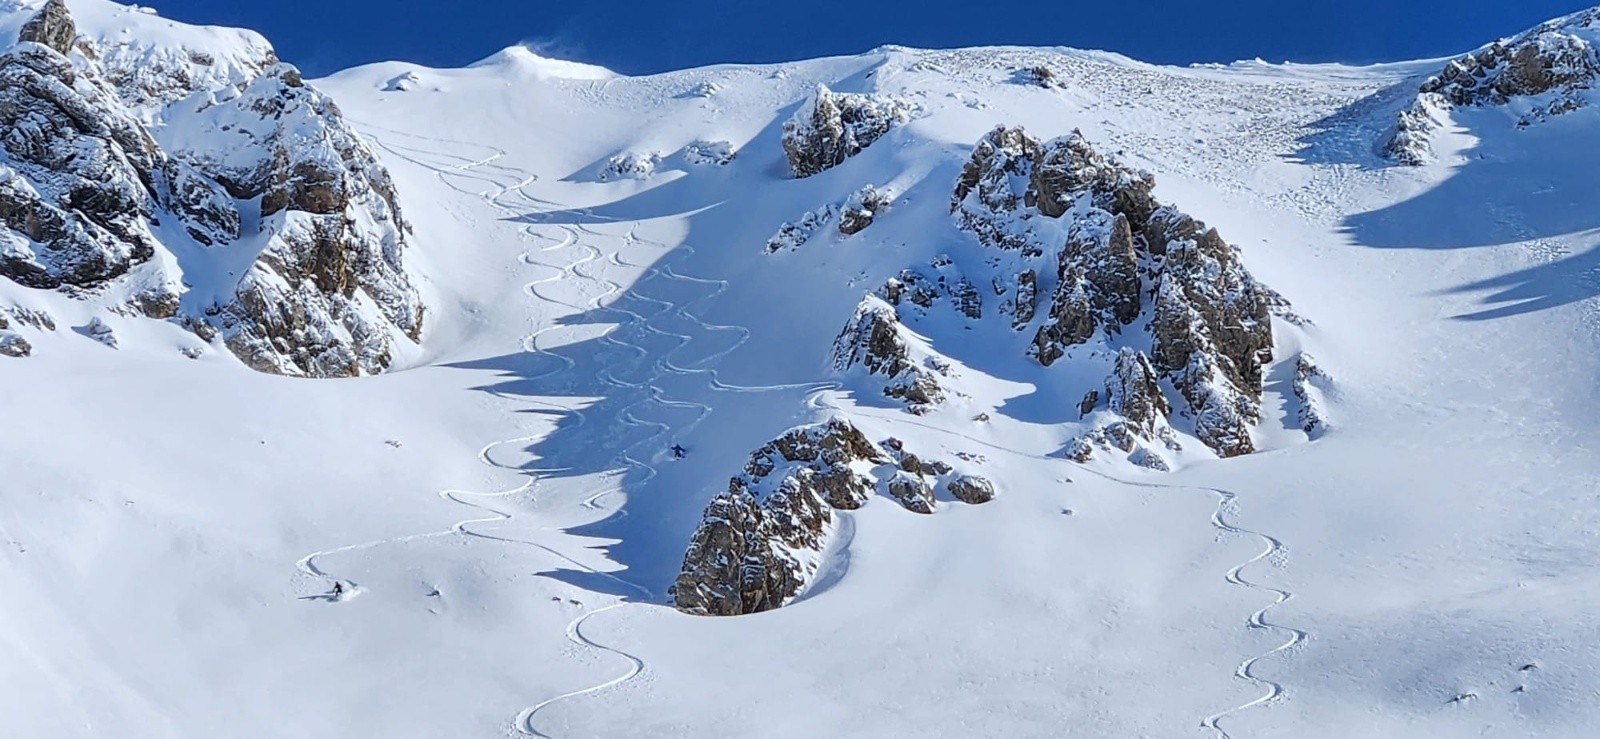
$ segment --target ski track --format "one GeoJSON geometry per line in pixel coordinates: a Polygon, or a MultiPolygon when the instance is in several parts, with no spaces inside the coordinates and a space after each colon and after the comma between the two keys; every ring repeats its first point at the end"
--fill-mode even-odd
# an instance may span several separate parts
{"type": "Polygon", "coordinates": [[[1282,541],[1268,534],[1238,526],[1229,520],[1229,514],[1235,512],[1238,494],[1224,489],[1128,481],[1085,467],[1079,467],[1085,472],[1122,485],[1146,489],[1169,491],[1175,490],[1202,491],[1216,498],[1217,504],[1210,517],[1210,523],[1217,531],[1230,536],[1256,537],[1265,547],[1260,553],[1228,570],[1224,577],[1228,584],[1273,596],[1272,602],[1250,614],[1245,623],[1247,629],[1285,635],[1286,639],[1283,643],[1263,653],[1246,658],[1235,669],[1232,678],[1245,681],[1264,691],[1261,695],[1240,705],[1213,714],[1201,720],[1201,727],[1211,731],[1216,739],[1231,739],[1231,734],[1222,726],[1223,720],[1245,711],[1278,703],[1287,693],[1282,683],[1257,675],[1255,669],[1262,661],[1292,651],[1311,638],[1308,631],[1268,621],[1267,616],[1274,609],[1295,598],[1293,591],[1263,585],[1243,577],[1244,570],[1258,563],[1282,556],[1287,549],[1282,541]]]}
{"type": "MultiPolygon", "coordinates": [[[[709,367],[747,344],[753,333],[744,326],[710,324],[693,315],[691,308],[710,302],[728,289],[728,282],[682,275],[663,262],[648,266],[622,261],[620,248],[607,256],[584,238],[621,239],[625,246],[650,245],[669,251],[673,260],[693,255],[694,248],[686,244],[675,246],[636,237],[637,223],[620,237],[579,225],[555,224],[564,233],[558,241],[537,232],[545,224],[533,223],[518,229],[523,240],[551,240],[556,242],[520,256],[522,264],[554,270],[553,275],[528,282],[522,291],[532,298],[580,312],[621,314],[626,320],[597,341],[638,356],[638,364],[652,357],[648,349],[627,340],[626,332],[635,329],[671,339],[676,344],[652,361],[647,378],[634,382],[617,377],[613,366],[603,366],[594,372],[596,381],[621,393],[631,392],[642,396],[617,411],[617,424],[650,432],[620,449],[614,460],[635,473],[634,486],[646,485],[660,474],[654,465],[634,452],[645,443],[657,447],[690,433],[713,412],[708,404],[664,398],[658,382],[666,375],[705,376],[708,389],[731,394],[806,390],[808,408],[819,410],[818,399],[837,382],[762,385],[735,385],[722,382],[717,370],[709,367]],[[653,277],[710,287],[705,294],[682,304],[658,299],[635,290],[627,295],[661,308],[649,316],[616,304],[626,288],[590,265],[607,263],[621,269],[644,269],[639,284],[653,277]],[[696,338],[657,327],[658,320],[677,317],[709,335],[733,333],[737,338],[725,348],[680,365],[672,360],[696,338]],[[579,281],[605,289],[580,306],[540,292],[544,285],[579,281]],[[697,411],[694,420],[676,427],[638,418],[636,411],[649,404],[697,411]],[[559,266],[540,260],[537,256],[577,246],[584,255],[559,266]]],[[[514,195],[538,210],[565,210],[569,206],[530,196],[525,189],[539,177],[500,163],[506,151],[470,142],[425,137],[363,123],[365,137],[387,153],[432,172],[443,185],[462,194],[481,199],[508,219],[524,215],[502,201],[514,195]],[[432,144],[481,149],[484,157],[461,156],[397,144],[384,139],[392,134],[432,144]],[[484,191],[463,185],[460,180],[492,188],[484,191]]],[[[334,578],[315,564],[318,558],[448,536],[464,536],[533,547],[576,569],[610,580],[652,602],[658,596],[646,587],[583,564],[547,544],[488,533],[477,527],[511,524],[517,514],[494,507],[492,502],[533,492],[541,474],[566,470],[562,468],[517,467],[497,462],[492,455],[497,448],[537,441],[542,435],[497,440],[480,449],[478,460],[486,466],[518,472],[526,478],[521,484],[495,493],[451,489],[438,492],[440,498],[489,514],[457,522],[448,530],[378,540],[316,552],[296,563],[304,575],[343,584],[344,595],[326,597],[331,601],[344,601],[363,592],[356,583],[334,578]]],[[[569,642],[582,648],[615,655],[630,663],[626,672],[602,683],[549,698],[520,711],[512,725],[521,735],[550,739],[533,725],[538,713],[557,703],[620,686],[641,674],[646,664],[637,656],[587,638],[583,628],[593,617],[631,604],[625,600],[580,614],[564,629],[569,642]]],[[[558,360],[554,369],[523,379],[542,380],[577,370],[576,360],[541,347],[540,337],[563,327],[553,323],[530,333],[520,344],[523,351],[558,360]]],[[[492,396],[519,403],[533,402],[576,417],[579,426],[590,422],[583,410],[524,396],[513,397],[491,389],[492,396]]],[[[624,492],[625,475],[617,475],[618,483],[586,498],[581,507],[602,512],[601,500],[624,492]]],[[[609,515],[625,516],[628,512],[616,508],[609,515]]]]}
{"type": "MultiPolygon", "coordinates": [[[[554,244],[538,249],[540,255],[580,246],[584,256],[558,266],[523,253],[521,263],[555,270],[553,275],[529,282],[523,289],[528,296],[580,312],[622,314],[624,321],[597,341],[637,356],[635,367],[652,357],[649,349],[626,339],[630,329],[671,339],[676,345],[658,355],[641,381],[619,379],[611,365],[596,370],[594,380],[614,390],[642,395],[617,412],[618,424],[650,433],[624,446],[614,459],[637,475],[634,486],[646,485],[660,474],[655,465],[633,454],[636,448],[686,436],[712,414],[708,404],[664,398],[658,382],[666,375],[703,376],[710,390],[728,393],[804,391],[804,405],[811,413],[841,411],[828,395],[842,386],[834,381],[767,385],[737,385],[724,382],[714,365],[749,342],[753,334],[746,326],[706,323],[690,309],[713,301],[730,287],[727,281],[679,274],[668,262],[692,256],[695,248],[638,238],[635,222],[623,236],[604,234],[582,225],[557,224],[564,234],[554,244]],[[679,318],[706,335],[735,334],[736,340],[709,355],[680,364],[673,359],[696,339],[656,325],[665,318],[679,318]],[[644,271],[628,296],[660,308],[649,316],[618,304],[626,289],[601,271],[580,269],[597,263],[644,271]],[[671,255],[648,266],[623,261],[621,248],[606,255],[583,237],[623,240],[625,247],[645,244],[667,250],[671,255]],[[677,303],[652,297],[638,289],[655,278],[705,286],[711,289],[691,301],[677,303]],[[584,305],[575,305],[540,292],[541,285],[579,280],[605,288],[584,305]],[[696,410],[696,418],[676,429],[662,422],[641,420],[634,412],[648,404],[696,410]]],[[[1230,523],[1239,495],[1228,490],[1127,481],[1082,466],[1086,472],[1123,485],[1147,489],[1204,491],[1218,501],[1209,523],[1224,535],[1255,537],[1265,546],[1261,552],[1225,573],[1228,584],[1270,595],[1273,601],[1248,616],[1245,628],[1286,635],[1284,643],[1241,662],[1232,675],[1264,691],[1253,700],[1203,718],[1200,725],[1219,739],[1232,739],[1222,722],[1249,709],[1275,704],[1287,694],[1283,684],[1256,674],[1259,663],[1297,648],[1311,637],[1306,631],[1268,621],[1269,612],[1295,598],[1294,592],[1259,584],[1243,576],[1246,568],[1282,555],[1286,547],[1278,538],[1230,523]]],[[[307,576],[342,583],[346,594],[325,596],[330,601],[349,600],[362,592],[356,583],[336,579],[315,565],[318,558],[446,536],[461,535],[536,548],[575,568],[608,579],[653,601],[657,596],[645,587],[588,566],[545,544],[486,533],[472,527],[511,523],[517,516],[479,501],[506,499],[533,491],[539,475],[564,469],[515,467],[496,462],[490,454],[499,447],[537,441],[542,435],[499,440],[484,447],[478,456],[483,465],[523,473],[526,481],[510,489],[491,493],[456,490],[440,491],[441,498],[491,515],[460,521],[448,530],[373,541],[317,552],[299,560],[296,567],[307,576]]],[[[369,125],[363,127],[440,144],[481,148],[490,155],[475,159],[395,145],[367,132],[367,137],[390,154],[430,170],[450,189],[481,199],[510,219],[523,215],[501,201],[513,194],[537,209],[567,209],[565,205],[533,197],[524,191],[538,177],[499,163],[507,153],[493,147],[444,139],[430,139],[369,125]],[[470,190],[454,182],[453,177],[490,185],[491,191],[470,190]],[[453,165],[433,164],[423,157],[442,157],[465,162],[453,165]],[[518,178],[514,184],[502,184],[491,172],[518,178]]],[[[623,674],[598,684],[552,697],[521,710],[513,724],[521,735],[551,739],[533,725],[538,713],[555,704],[617,687],[641,675],[646,664],[637,656],[586,637],[584,627],[593,617],[631,605],[625,600],[579,614],[564,629],[568,640],[581,648],[612,654],[629,662],[623,674]]],[[[576,360],[540,347],[540,337],[561,327],[552,323],[529,334],[522,342],[523,351],[557,359],[558,367],[528,379],[540,380],[577,370],[576,360]]],[[[896,417],[892,420],[949,435],[1008,454],[1049,459],[999,446],[966,434],[896,417]]],[[[589,422],[583,410],[491,390],[494,396],[516,402],[534,402],[576,417],[578,426],[589,422]]],[[[618,483],[586,498],[581,507],[602,512],[601,500],[625,492],[626,475],[617,475],[618,483]]],[[[521,238],[551,240],[534,223],[520,228],[521,238]]],[[[626,510],[616,509],[610,514],[625,517],[626,510]]]]}
{"type": "MultiPolygon", "coordinates": [[[[1078,465],[1077,469],[1115,483],[1131,487],[1166,491],[1179,490],[1204,492],[1216,498],[1217,504],[1210,518],[1211,526],[1225,535],[1255,537],[1266,547],[1260,553],[1228,570],[1223,579],[1231,585],[1271,595],[1274,601],[1249,615],[1245,622],[1247,630],[1277,633],[1287,637],[1285,642],[1265,652],[1245,659],[1234,671],[1233,677],[1261,688],[1264,692],[1257,698],[1203,718],[1200,726],[1211,731],[1216,739],[1231,739],[1231,735],[1222,725],[1223,720],[1245,711],[1279,702],[1288,692],[1283,684],[1258,675],[1255,668],[1265,660],[1292,651],[1310,639],[1310,632],[1268,621],[1267,617],[1272,610],[1291,601],[1296,595],[1291,591],[1262,585],[1244,577],[1245,570],[1258,563],[1282,556],[1286,550],[1284,543],[1271,535],[1238,526],[1229,521],[1228,514],[1236,510],[1237,493],[1217,488],[1172,485],[1124,480],[1085,466],[1078,465]]],[[[897,418],[885,419],[877,414],[867,412],[860,415],[903,423],[961,439],[968,442],[1011,455],[1050,461],[1054,458],[1028,453],[1005,447],[956,431],[920,422],[897,418]]],[[[819,400],[829,388],[822,388],[812,395],[811,405],[833,406],[819,400]]]]}

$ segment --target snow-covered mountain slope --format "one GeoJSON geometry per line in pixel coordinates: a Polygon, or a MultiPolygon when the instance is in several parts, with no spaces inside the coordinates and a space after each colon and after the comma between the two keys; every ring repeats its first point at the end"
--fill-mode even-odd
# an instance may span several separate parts
{"type": "MultiPolygon", "coordinates": [[[[628,77],[511,48],[465,70],[377,64],[303,84],[252,34],[182,26],[106,3],[70,0],[76,47],[12,46],[40,64],[69,64],[97,124],[71,141],[119,154],[91,172],[149,208],[106,210],[107,254],[134,253],[107,222],[150,237],[150,254],[83,290],[0,279],[0,354],[0,399],[0,735],[35,736],[1586,736],[1598,720],[1590,687],[1600,675],[1593,579],[1597,339],[1594,107],[1519,127],[1524,97],[1451,104],[1414,168],[1386,159],[1396,120],[1445,61],[1366,67],[1242,64],[1180,70],[1070,49],[875,50],[861,56],[628,77]],[[390,336],[401,372],[319,382],[255,372],[178,325],[186,315],[235,337],[231,305],[313,306],[342,295],[362,317],[401,330],[383,286],[409,311],[426,303],[426,333],[390,336]],[[112,311],[158,275],[181,285],[176,322],[112,311]],[[174,199],[140,175],[185,166],[209,199],[174,199]],[[185,217],[189,201],[236,211],[239,237],[204,246],[186,228],[230,233],[234,220],[185,217]],[[279,155],[335,174],[336,212],[321,207],[327,180],[280,168],[279,155]]],[[[62,172],[6,148],[24,202],[69,213],[62,172]]],[[[18,37],[41,3],[8,4],[0,29],[18,37]]],[[[43,241],[11,235],[12,251],[45,266],[43,241]]]]}

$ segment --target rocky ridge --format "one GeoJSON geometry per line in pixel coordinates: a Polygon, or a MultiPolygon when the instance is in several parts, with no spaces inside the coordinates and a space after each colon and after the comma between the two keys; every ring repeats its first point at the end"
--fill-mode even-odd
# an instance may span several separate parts
{"type": "Polygon", "coordinates": [[[1594,46],[1600,39],[1600,7],[1548,22],[1510,39],[1495,42],[1472,53],[1453,59],[1437,74],[1424,81],[1410,105],[1399,113],[1395,129],[1385,147],[1386,156],[1399,163],[1416,166],[1432,161],[1434,154],[1431,140],[1453,108],[1504,106],[1514,100],[1526,101],[1519,106],[1518,125],[1524,126],[1589,105],[1591,91],[1600,75],[1600,53],[1594,46]]]}
{"type": "Polygon", "coordinates": [[[219,335],[242,361],[260,371],[317,377],[373,374],[390,367],[398,343],[414,343],[420,336],[423,306],[402,261],[409,237],[389,175],[327,97],[305,84],[294,68],[280,63],[260,38],[240,31],[240,43],[220,51],[95,38],[80,32],[62,0],[48,0],[21,25],[16,43],[0,54],[0,147],[0,275],[28,287],[116,297],[151,318],[177,320],[208,340],[219,335]],[[254,252],[253,263],[234,285],[189,284],[236,250],[254,252]]]}

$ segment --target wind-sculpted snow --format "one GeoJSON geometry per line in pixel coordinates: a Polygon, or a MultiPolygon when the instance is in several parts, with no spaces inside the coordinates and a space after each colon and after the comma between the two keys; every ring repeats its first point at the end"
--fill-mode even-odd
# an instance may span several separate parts
{"type": "Polygon", "coordinates": [[[995,493],[992,482],[973,475],[958,475],[948,463],[924,460],[906,450],[902,442],[891,438],[881,445],[871,442],[855,425],[839,417],[821,423],[793,429],[751,454],[743,473],[730,481],[727,491],[714,497],[707,507],[685,557],[671,595],[678,609],[695,615],[736,616],[780,608],[802,593],[818,574],[843,512],[862,508],[874,492],[881,492],[913,513],[930,514],[936,509],[935,490],[942,484],[954,497],[974,505],[990,501],[995,493]]]}
{"type": "Polygon", "coordinates": [[[1593,102],[1592,88],[1600,77],[1600,54],[1595,45],[1600,39],[1600,9],[1592,9],[1551,21],[1515,37],[1496,42],[1447,63],[1443,70],[1424,81],[1411,105],[1401,112],[1385,151],[1394,161],[1409,165],[1421,165],[1434,159],[1432,140],[1452,108],[1504,106],[1515,100],[1519,127],[1585,107],[1593,102]]]}
{"type": "Polygon", "coordinates": [[[32,13],[0,60],[0,222],[10,229],[0,240],[0,275],[30,287],[99,291],[154,318],[175,318],[206,338],[218,332],[241,361],[261,371],[320,377],[378,373],[391,366],[397,343],[414,343],[420,336],[423,307],[403,263],[407,231],[389,175],[327,97],[303,83],[294,68],[280,64],[265,41],[244,31],[175,39],[148,25],[141,13],[90,6],[98,21],[105,14],[160,37],[153,41],[122,33],[80,32],[63,2],[52,0],[32,13]],[[218,268],[252,253],[254,265],[241,273],[218,268]]]}

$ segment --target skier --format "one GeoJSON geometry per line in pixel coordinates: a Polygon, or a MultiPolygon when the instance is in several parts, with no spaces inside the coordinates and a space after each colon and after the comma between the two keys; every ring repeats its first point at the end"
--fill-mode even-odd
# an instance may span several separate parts
{"type": "Polygon", "coordinates": [[[341,599],[345,591],[345,587],[342,581],[336,581],[334,582],[331,594],[332,598],[336,600],[341,599]]]}
{"type": "Polygon", "coordinates": [[[670,447],[675,459],[682,459],[686,457],[687,451],[683,446],[676,444],[670,447]]]}

